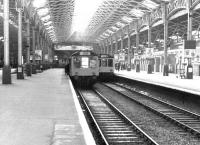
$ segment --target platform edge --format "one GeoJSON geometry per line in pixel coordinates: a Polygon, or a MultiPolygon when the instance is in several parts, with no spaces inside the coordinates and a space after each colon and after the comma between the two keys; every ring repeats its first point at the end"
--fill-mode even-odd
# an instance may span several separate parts
{"type": "Polygon", "coordinates": [[[80,104],[77,98],[77,96],[73,87],[71,80],[69,79],[70,88],[72,93],[73,98],[75,105],[78,115],[80,125],[81,125],[84,136],[85,141],[87,145],[96,145],[95,141],[91,132],[88,125],[84,115],[81,108],[80,104]]]}

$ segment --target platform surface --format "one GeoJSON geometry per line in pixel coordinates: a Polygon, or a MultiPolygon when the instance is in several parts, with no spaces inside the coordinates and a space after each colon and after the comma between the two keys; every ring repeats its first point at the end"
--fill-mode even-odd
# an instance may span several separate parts
{"type": "Polygon", "coordinates": [[[145,71],[137,72],[134,70],[128,71],[124,70],[116,71],[115,69],[115,74],[123,77],[130,78],[134,80],[138,80],[139,81],[156,85],[161,86],[178,90],[190,93],[197,95],[200,95],[200,76],[194,76],[193,79],[182,79],[176,74],[171,74],[170,72],[169,76],[163,76],[163,74],[161,73],[157,73],[147,74],[147,72],[145,71]]]}
{"type": "MultiPolygon", "coordinates": [[[[2,85],[0,82],[0,131],[1,129],[0,138],[0,145],[86,145],[95,144],[90,132],[86,132],[89,130],[84,118],[82,112],[76,110],[81,107],[79,105],[77,108],[78,102],[73,95],[73,92],[70,87],[70,83],[69,78],[65,76],[64,69],[50,69],[32,76],[30,77],[26,77],[25,80],[16,80],[16,74],[12,75],[12,85],[2,85]]],[[[0,74],[0,80],[2,79],[0,74]]]]}

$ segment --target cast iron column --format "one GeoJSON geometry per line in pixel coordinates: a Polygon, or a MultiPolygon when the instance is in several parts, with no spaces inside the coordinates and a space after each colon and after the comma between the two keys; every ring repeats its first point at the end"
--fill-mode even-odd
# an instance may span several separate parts
{"type": "Polygon", "coordinates": [[[121,53],[123,50],[123,37],[121,33],[121,53]]]}
{"type": "Polygon", "coordinates": [[[192,10],[191,12],[190,8],[192,4],[192,1],[191,0],[187,0],[188,7],[187,5],[188,9],[188,20],[187,33],[187,40],[192,40],[192,10]]]}
{"type": "Polygon", "coordinates": [[[35,36],[35,28],[33,25],[32,30],[32,53],[33,51],[32,56],[32,74],[36,74],[36,68],[35,55],[36,39],[35,36]]]}
{"type": "Polygon", "coordinates": [[[110,55],[113,55],[113,44],[112,35],[110,40],[111,42],[110,55]]]}
{"type": "Polygon", "coordinates": [[[24,79],[24,76],[22,62],[22,9],[20,8],[18,8],[18,60],[17,75],[17,79],[24,79]]]}
{"type": "Polygon", "coordinates": [[[115,38],[115,54],[119,53],[118,52],[118,44],[117,35],[115,38]]]}
{"type": "Polygon", "coordinates": [[[27,57],[26,72],[27,76],[31,76],[32,72],[32,68],[30,62],[30,21],[31,20],[27,19],[27,57]]]}
{"type": "Polygon", "coordinates": [[[168,45],[167,47],[168,39],[168,27],[167,12],[167,4],[164,2],[163,1],[161,5],[162,7],[162,13],[163,17],[161,18],[163,18],[164,28],[164,65],[163,72],[163,76],[168,76],[168,58],[167,60],[168,52],[167,53],[168,45]]]}
{"type": "Polygon", "coordinates": [[[9,57],[9,0],[5,0],[3,1],[4,17],[4,64],[3,69],[2,80],[2,84],[11,84],[11,71],[9,57]]]}
{"type": "MultiPolygon", "coordinates": [[[[128,35],[127,33],[128,37],[128,65],[131,66],[131,47],[130,34],[128,30],[128,35]]],[[[128,29],[129,30],[129,27],[128,29]]]]}

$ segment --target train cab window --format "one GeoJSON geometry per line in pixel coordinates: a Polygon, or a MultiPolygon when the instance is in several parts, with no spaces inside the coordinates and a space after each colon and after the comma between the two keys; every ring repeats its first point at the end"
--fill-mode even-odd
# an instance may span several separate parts
{"type": "Polygon", "coordinates": [[[107,65],[107,59],[101,59],[101,65],[102,67],[106,67],[107,65]]]}
{"type": "Polygon", "coordinates": [[[74,62],[74,66],[77,68],[80,68],[80,58],[76,57],[75,57],[73,61],[74,62]]]}
{"type": "Polygon", "coordinates": [[[90,68],[95,68],[97,65],[97,61],[95,59],[91,59],[90,62],[90,68]]]}
{"type": "Polygon", "coordinates": [[[89,66],[89,58],[87,57],[82,57],[81,60],[81,68],[88,68],[89,66]]]}
{"type": "Polygon", "coordinates": [[[108,59],[108,67],[112,67],[113,65],[113,59],[108,59]]]}

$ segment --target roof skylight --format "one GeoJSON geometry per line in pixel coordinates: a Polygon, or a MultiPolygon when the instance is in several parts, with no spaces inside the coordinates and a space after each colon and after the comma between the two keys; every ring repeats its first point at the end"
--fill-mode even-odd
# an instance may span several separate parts
{"type": "Polygon", "coordinates": [[[47,15],[41,18],[42,21],[46,21],[50,19],[50,15],[47,15]]]}
{"type": "Polygon", "coordinates": [[[124,17],[123,15],[122,20],[129,23],[132,21],[132,18],[125,16],[124,17]]]}
{"type": "Polygon", "coordinates": [[[110,28],[116,31],[120,30],[119,29],[118,27],[114,26],[113,26],[110,28]]]}
{"type": "Polygon", "coordinates": [[[46,5],[47,1],[48,0],[35,0],[32,2],[33,6],[33,7],[37,8],[44,7],[46,5]]]}
{"type": "Polygon", "coordinates": [[[124,27],[126,25],[124,23],[118,22],[115,24],[121,27],[124,27]]]}
{"type": "Polygon", "coordinates": [[[144,13],[142,10],[136,9],[135,8],[131,10],[130,13],[131,14],[136,16],[137,17],[142,17],[144,13]]]}
{"type": "Polygon", "coordinates": [[[159,5],[156,3],[150,0],[144,0],[142,3],[142,5],[146,6],[151,9],[156,9],[159,5]]]}
{"type": "Polygon", "coordinates": [[[38,9],[38,11],[37,12],[40,17],[47,15],[49,13],[49,9],[47,8],[41,8],[43,9],[38,9]]]}
{"type": "Polygon", "coordinates": [[[76,31],[80,32],[84,32],[90,21],[93,15],[96,11],[100,5],[105,0],[76,0],[75,3],[74,13],[73,24],[72,32],[76,31]]]}

